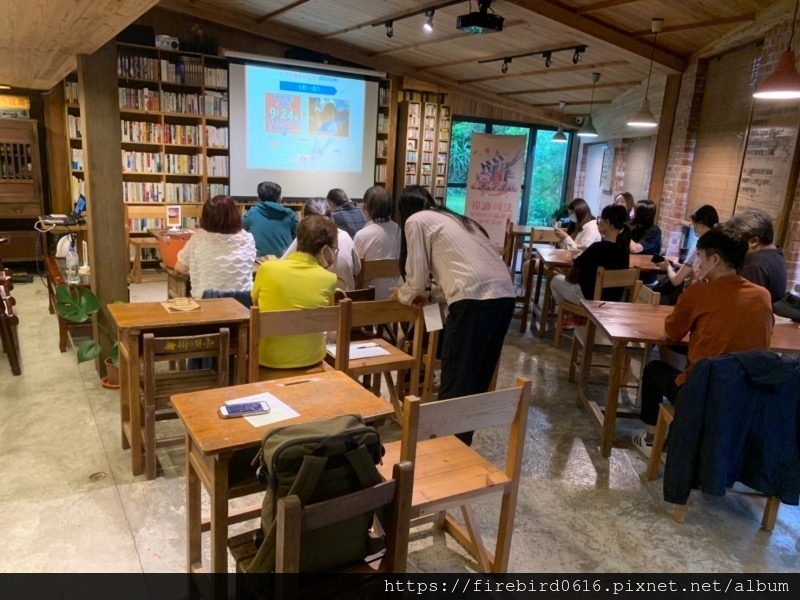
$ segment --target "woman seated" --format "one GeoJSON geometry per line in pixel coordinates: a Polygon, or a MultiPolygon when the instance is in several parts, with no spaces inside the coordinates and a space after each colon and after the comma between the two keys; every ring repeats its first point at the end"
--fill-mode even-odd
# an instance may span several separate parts
{"type": "Polygon", "coordinates": [[[230,292],[249,292],[252,287],[252,274],[256,253],[254,237],[242,228],[241,214],[234,199],[229,196],[219,195],[206,201],[203,207],[200,220],[200,228],[190,239],[178,254],[175,269],[182,273],[189,273],[191,285],[191,293],[194,298],[201,298],[205,290],[216,290],[230,292]]]}
{"type": "MultiPolygon", "coordinates": [[[[629,265],[630,230],[627,225],[628,215],[624,206],[610,205],[604,208],[597,222],[599,231],[603,237],[602,241],[596,242],[590,246],[573,261],[573,266],[568,276],[558,275],[551,281],[551,291],[556,300],[579,305],[582,299],[593,299],[598,266],[610,270],[627,269],[629,265]]],[[[619,301],[622,297],[623,290],[619,288],[608,288],[603,290],[602,299],[609,301],[619,301]]]]}
{"type": "Polygon", "coordinates": [[[613,204],[624,206],[629,215],[633,209],[635,204],[633,195],[628,192],[621,192],[614,197],[613,204]]]}
{"type": "Polygon", "coordinates": [[[583,251],[592,244],[601,240],[601,236],[598,230],[597,222],[585,200],[581,198],[576,198],[567,206],[570,223],[566,230],[556,228],[555,232],[560,240],[558,244],[560,248],[583,251]]]}
{"type": "MultiPolygon", "coordinates": [[[[704,234],[718,225],[719,221],[718,213],[714,207],[710,205],[702,205],[693,211],[690,215],[691,226],[695,236],[699,239],[704,234]]],[[[669,261],[665,261],[660,264],[660,268],[663,272],[667,273],[670,283],[675,286],[681,286],[692,274],[692,266],[695,260],[697,249],[693,248],[682,265],[675,265],[669,261]]]]}
{"type": "MultiPolygon", "coordinates": [[[[320,308],[332,305],[337,278],[331,270],[336,261],[338,231],[333,221],[317,216],[303,218],[297,229],[296,250],[283,260],[265,262],[259,267],[252,292],[253,301],[262,312],[303,308],[320,308]]],[[[311,366],[321,362],[326,354],[324,333],[261,338],[259,344],[259,363],[265,367],[291,369],[311,366]]]]}
{"type": "MultiPolygon", "coordinates": [[[[337,229],[338,253],[334,258],[334,266],[332,270],[337,276],[338,280],[337,287],[347,291],[355,289],[355,276],[360,272],[361,266],[359,257],[352,238],[347,232],[341,229],[337,229]]],[[[326,198],[310,198],[304,205],[302,213],[303,219],[313,216],[320,216],[333,222],[331,215],[330,204],[326,198]]],[[[298,249],[298,242],[295,238],[281,258],[285,259],[298,249]]]]}
{"type": "MultiPolygon", "coordinates": [[[[660,228],[654,223],[657,207],[651,200],[640,200],[635,204],[633,217],[631,221],[631,231],[630,254],[637,254],[651,255],[660,254],[662,243],[662,236],[660,228]]],[[[646,284],[653,284],[656,280],[656,273],[646,273],[641,275],[641,281],[646,284]]]]}
{"type": "MultiPolygon", "coordinates": [[[[354,243],[357,254],[363,260],[382,260],[391,259],[399,261],[401,245],[401,232],[399,226],[392,220],[393,210],[393,203],[387,191],[384,187],[377,185],[368,189],[364,196],[366,213],[369,219],[365,227],[360,230],[355,234],[354,243]]],[[[375,287],[375,300],[386,300],[391,298],[391,288],[402,286],[402,278],[397,276],[365,280],[364,285],[375,287]]]]}

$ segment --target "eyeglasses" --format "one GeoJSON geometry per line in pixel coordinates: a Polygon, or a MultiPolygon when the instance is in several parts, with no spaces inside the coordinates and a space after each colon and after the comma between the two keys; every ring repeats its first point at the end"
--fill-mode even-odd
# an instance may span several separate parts
{"type": "Polygon", "coordinates": [[[339,248],[337,247],[330,247],[329,245],[329,248],[333,251],[334,255],[338,255],[339,251],[339,248]]]}

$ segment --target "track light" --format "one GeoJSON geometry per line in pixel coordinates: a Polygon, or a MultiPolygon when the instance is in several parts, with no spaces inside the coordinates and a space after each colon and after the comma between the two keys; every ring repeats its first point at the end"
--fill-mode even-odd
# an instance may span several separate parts
{"type": "Polygon", "coordinates": [[[545,67],[548,68],[552,65],[552,52],[549,51],[542,54],[545,60],[545,67]]]}
{"type": "Polygon", "coordinates": [[[393,28],[393,21],[387,21],[385,25],[386,27],[386,34],[388,38],[392,38],[394,33],[393,28]]]}
{"type": "Polygon", "coordinates": [[[586,48],[587,47],[584,46],[576,48],[572,58],[572,63],[577,65],[582,59],[582,55],[586,48]]]}
{"type": "Polygon", "coordinates": [[[431,10],[425,14],[429,17],[423,26],[424,31],[428,33],[432,32],[434,28],[434,16],[435,10],[431,10]]]}
{"type": "Polygon", "coordinates": [[[566,143],[568,140],[563,130],[563,116],[565,107],[567,103],[563,101],[559,102],[560,108],[560,124],[557,132],[551,139],[552,142],[559,143],[566,143]]]}
{"type": "Polygon", "coordinates": [[[501,72],[505,74],[506,73],[508,72],[509,68],[509,64],[511,63],[511,59],[504,59],[504,60],[501,67],[501,72]]]}

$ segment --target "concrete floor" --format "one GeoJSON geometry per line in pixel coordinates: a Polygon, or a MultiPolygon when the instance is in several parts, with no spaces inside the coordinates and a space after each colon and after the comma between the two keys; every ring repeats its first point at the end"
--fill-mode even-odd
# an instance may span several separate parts
{"type": "MultiPolygon", "coordinates": [[[[76,365],[74,352],[58,353],[56,319],[47,312],[46,288],[40,281],[15,287],[24,375],[12,378],[7,361],[0,360],[0,532],[4,548],[0,558],[0,572],[183,572],[185,563],[183,450],[175,449],[162,457],[160,477],[153,481],[131,476],[129,452],[120,449],[118,392],[102,389],[91,364],[76,365]]],[[[519,333],[514,324],[508,334],[500,372],[500,385],[512,385],[517,374],[533,378],[534,386],[510,566],[514,572],[768,572],[800,570],[800,508],[782,505],[774,533],[759,530],[765,499],[749,494],[730,493],[726,498],[708,498],[693,492],[686,524],[673,523],[669,507],[661,500],[661,481],[644,482],[645,462],[622,434],[637,429],[636,422],[620,423],[617,442],[609,461],[599,456],[599,437],[584,411],[576,406],[575,387],[566,381],[567,350],[553,350],[550,340],[519,333]]],[[[455,542],[442,534],[421,528],[412,532],[408,571],[473,571],[476,565],[455,542]]],[[[499,459],[506,440],[502,432],[490,430],[476,434],[475,448],[499,459]]],[[[493,544],[499,502],[486,500],[476,507],[488,541],[493,544]]],[[[163,283],[132,287],[134,299],[166,296],[163,283]]],[[[386,439],[397,439],[398,427],[390,424],[381,430],[386,439]]]]}

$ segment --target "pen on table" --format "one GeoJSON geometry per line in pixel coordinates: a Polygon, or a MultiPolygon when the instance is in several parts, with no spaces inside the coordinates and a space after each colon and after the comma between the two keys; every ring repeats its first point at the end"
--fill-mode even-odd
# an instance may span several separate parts
{"type": "Polygon", "coordinates": [[[368,344],[356,346],[355,349],[363,349],[377,347],[380,345],[376,343],[368,343],[368,344]]]}
{"type": "Polygon", "coordinates": [[[300,384],[307,383],[320,380],[327,379],[327,377],[315,377],[317,378],[312,378],[304,380],[297,381],[284,383],[283,384],[279,384],[279,386],[288,386],[300,384]]]}
{"type": "Polygon", "coordinates": [[[596,308],[599,308],[605,305],[607,303],[604,301],[602,302],[596,306],[598,307],[596,308]]]}

